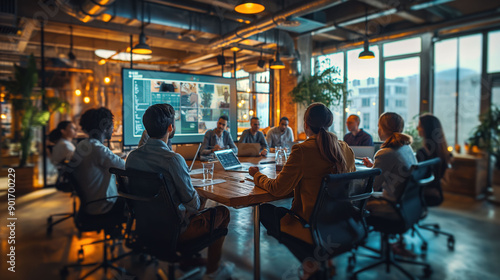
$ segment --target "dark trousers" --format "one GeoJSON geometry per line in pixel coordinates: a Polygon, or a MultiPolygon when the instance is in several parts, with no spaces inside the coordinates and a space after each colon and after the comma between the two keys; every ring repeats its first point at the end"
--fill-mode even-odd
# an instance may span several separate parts
{"type": "MultiPolygon", "coordinates": [[[[207,234],[210,232],[210,211],[206,211],[198,215],[193,216],[191,219],[187,229],[179,236],[179,242],[182,244],[207,234]]],[[[207,267],[207,273],[212,273],[218,268],[221,257],[223,244],[225,237],[221,237],[210,245],[208,248],[207,267]]],[[[214,223],[214,229],[226,229],[230,220],[230,214],[228,209],[223,206],[215,206],[216,212],[214,223]]]]}

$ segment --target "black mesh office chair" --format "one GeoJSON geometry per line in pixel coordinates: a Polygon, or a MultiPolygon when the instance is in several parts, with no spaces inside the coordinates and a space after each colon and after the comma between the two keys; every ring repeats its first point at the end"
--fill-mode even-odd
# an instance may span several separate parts
{"type": "Polygon", "coordinates": [[[146,172],[129,169],[125,170],[110,168],[110,172],[116,175],[119,185],[120,195],[127,198],[127,203],[133,222],[129,222],[127,228],[128,236],[126,244],[135,252],[149,255],[161,261],[169,262],[168,275],[168,280],[175,279],[175,269],[178,262],[196,256],[200,251],[227,234],[227,229],[214,229],[213,223],[216,213],[216,208],[207,209],[211,212],[211,218],[210,232],[204,236],[181,245],[178,241],[181,230],[181,218],[171,196],[173,186],[168,185],[162,174],[146,172]]]}
{"type": "Polygon", "coordinates": [[[55,188],[59,191],[69,193],[73,199],[72,208],[72,212],[59,213],[50,215],[47,219],[47,230],[46,228],[47,235],[51,235],[54,226],[64,221],[74,217],[76,213],[76,194],[74,191],[72,186],[66,182],[62,175],[62,171],[64,168],[63,164],[57,167],[58,171],[58,176],[57,180],[55,184],[55,188]],[[54,217],[58,217],[63,216],[58,219],[54,221],[54,217]]]}
{"type": "Polygon", "coordinates": [[[363,241],[367,235],[367,227],[365,221],[365,214],[367,213],[364,209],[367,199],[371,196],[374,177],[381,173],[380,168],[350,173],[326,175],[323,179],[314,208],[308,223],[298,215],[288,210],[291,215],[301,222],[304,228],[309,228],[313,239],[313,245],[280,231],[279,236],[274,236],[279,242],[283,244],[301,261],[312,258],[321,264],[320,269],[314,276],[320,279],[328,279],[327,261],[333,257],[351,250],[363,241]]]}
{"type": "Polygon", "coordinates": [[[69,268],[80,268],[84,267],[95,266],[94,268],[79,279],[85,279],[100,269],[104,269],[104,275],[106,275],[109,268],[117,271],[121,274],[128,273],[123,269],[112,264],[131,253],[125,254],[118,257],[108,259],[108,248],[114,248],[116,240],[123,239],[123,223],[126,222],[124,202],[117,200],[116,204],[123,205],[123,210],[120,210],[120,207],[113,208],[110,212],[100,215],[91,215],[86,213],[85,209],[87,205],[103,200],[102,199],[90,201],[86,198],[82,190],[83,187],[77,182],[72,174],[72,169],[66,166],[62,172],[60,181],[59,183],[64,186],[73,188],[77,195],[80,201],[79,209],[74,216],[74,222],[79,232],[95,232],[99,233],[104,230],[104,239],[87,244],[81,245],[78,254],[78,261],[77,263],[64,266],[60,271],[62,278],[66,278],[69,273],[69,268]],[[90,245],[98,244],[103,243],[103,258],[102,262],[98,262],[83,264],[84,256],[84,247],[90,245]]]}
{"type": "MultiPolygon", "coordinates": [[[[441,176],[435,176],[435,180],[424,188],[423,192],[424,200],[427,207],[436,207],[442,204],[444,198],[442,189],[441,184],[441,176]]],[[[428,244],[418,230],[418,228],[421,229],[431,231],[436,235],[443,235],[447,236],[447,246],[449,250],[454,250],[455,238],[453,234],[440,230],[440,225],[436,223],[432,224],[420,224],[420,221],[414,230],[423,242],[421,247],[423,251],[427,250],[428,244]]],[[[421,218],[421,221],[426,218],[428,213],[428,209],[425,210],[421,218]]],[[[439,165],[436,165],[434,169],[434,174],[438,174],[439,165]]]]}
{"type": "MultiPolygon", "coordinates": [[[[381,198],[380,199],[385,200],[394,210],[398,217],[396,220],[387,217],[371,215],[367,219],[367,223],[376,231],[380,232],[381,236],[381,243],[380,256],[374,256],[372,257],[381,260],[357,271],[352,274],[351,279],[357,279],[358,274],[382,264],[386,264],[386,272],[389,273],[391,265],[394,266],[409,278],[414,279],[412,275],[400,266],[398,262],[424,266],[424,276],[427,277],[433,273],[430,265],[426,263],[403,259],[394,256],[389,243],[389,237],[395,235],[402,234],[411,229],[419,220],[425,210],[425,203],[423,200],[423,189],[434,181],[434,177],[429,170],[433,170],[434,166],[440,163],[440,159],[431,159],[412,166],[410,170],[411,174],[406,180],[399,199],[395,202],[381,198]]],[[[356,259],[353,258],[354,261],[348,269],[352,270],[356,259]]]]}

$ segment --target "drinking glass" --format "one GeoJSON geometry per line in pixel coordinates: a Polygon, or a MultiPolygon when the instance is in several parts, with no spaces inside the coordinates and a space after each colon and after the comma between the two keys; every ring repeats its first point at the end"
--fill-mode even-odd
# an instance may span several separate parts
{"type": "Polygon", "coordinates": [[[203,168],[203,178],[204,182],[210,181],[211,183],[213,180],[214,162],[202,162],[203,168]]]}

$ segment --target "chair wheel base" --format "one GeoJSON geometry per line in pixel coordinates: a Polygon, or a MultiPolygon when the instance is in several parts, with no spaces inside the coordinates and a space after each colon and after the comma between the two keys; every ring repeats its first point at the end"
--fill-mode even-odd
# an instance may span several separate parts
{"type": "Polygon", "coordinates": [[[449,237],[447,241],[447,246],[450,251],[453,251],[454,250],[455,240],[453,237],[449,237]]]}
{"type": "Polygon", "coordinates": [[[425,267],[423,270],[424,274],[424,277],[427,278],[431,276],[433,272],[433,270],[429,267],[425,267]]]}

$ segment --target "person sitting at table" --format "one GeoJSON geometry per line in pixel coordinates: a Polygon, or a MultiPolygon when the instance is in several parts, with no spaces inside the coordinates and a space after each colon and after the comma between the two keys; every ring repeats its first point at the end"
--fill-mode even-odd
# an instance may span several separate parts
{"type": "MultiPolygon", "coordinates": [[[[272,179],[260,172],[258,167],[250,167],[249,174],[254,177],[254,182],[256,186],[264,189],[274,196],[281,197],[293,192],[294,196],[291,210],[296,214],[308,222],[312,213],[323,177],[328,174],[355,172],[354,155],[350,147],[344,142],[339,140],[335,134],[327,131],[333,122],[333,115],[329,108],[321,103],[313,103],[307,109],[304,116],[304,128],[308,138],[302,143],[294,145],[288,160],[276,179],[272,179]]],[[[260,209],[260,221],[272,236],[278,236],[281,228],[283,232],[312,244],[312,237],[309,229],[303,227],[299,221],[280,209],[285,209],[269,204],[261,204],[260,209]]],[[[308,264],[303,263],[305,271],[308,264]]]]}
{"type": "Polygon", "coordinates": [[[435,174],[439,179],[443,178],[445,172],[448,168],[451,161],[451,155],[449,151],[445,135],[441,124],[438,118],[431,114],[427,113],[420,116],[417,128],[419,136],[423,139],[423,147],[416,152],[416,158],[418,162],[429,160],[435,158],[440,158],[441,162],[437,174],[435,174]]]}
{"type": "Polygon", "coordinates": [[[107,147],[103,144],[104,140],[110,140],[113,132],[113,115],[109,109],[102,107],[98,109],[89,109],[81,116],[80,125],[88,137],[78,143],[72,158],[68,166],[73,169],[73,175],[76,181],[80,183],[83,192],[88,202],[100,199],[103,200],[92,203],[86,206],[85,211],[89,214],[94,215],[98,215],[116,211],[116,213],[124,211],[124,204],[123,200],[117,200],[118,193],[114,175],[109,173],[109,168],[113,167],[122,169],[126,168],[124,160],[117,156],[107,147]],[[116,196],[115,198],[103,198],[116,196]]]}
{"type": "Polygon", "coordinates": [[[292,129],[288,126],[289,124],[289,119],[286,117],[282,117],[279,122],[279,126],[271,128],[267,133],[266,138],[269,147],[273,148],[276,147],[283,147],[288,146],[294,141],[294,137],[292,129]]]}
{"type": "Polygon", "coordinates": [[[203,142],[201,149],[201,155],[208,155],[216,151],[226,149],[232,149],[235,154],[237,153],[237,149],[231,136],[230,133],[226,130],[228,122],[228,116],[223,115],[218,118],[217,127],[211,130],[208,130],[205,134],[203,142]]]}
{"type": "MultiPolygon", "coordinates": [[[[378,168],[382,170],[382,174],[374,178],[373,187],[374,191],[378,192],[382,191],[382,197],[393,202],[397,200],[403,187],[406,179],[410,174],[409,170],[411,166],[417,163],[417,161],[410,145],[413,141],[412,136],[402,133],[404,126],[404,120],[399,114],[391,112],[386,112],[379,117],[378,128],[378,133],[381,140],[384,141],[374,157],[374,162],[369,158],[363,158],[364,165],[368,167],[378,168]]],[[[386,216],[397,218],[393,208],[384,200],[378,199],[373,199],[368,201],[367,206],[367,210],[372,211],[371,215],[378,216],[386,216]]]]}
{"type": "Polygon", "coordinates": [[[49,141],[56,144],[52,148],[50,158],[51,162],[56,166],[62,162],[66,160],[70,160],[75,150],[75,147],[72,141],[76,136],[76,128],[75,124],[70,121],[61,121],[58,125],[56,129],[52,130],[49,135],[49,141]]]}
{"type": "MultiPolygon", "coordinates": [[[[179,237],[179,242],[186,243],[208,233],[210,229],[210,210],[198,214],[199,210],[203,207],[199,197],[192,184],[187,165],[184,159],[181,155],[174,152],[167,146],[167,141],[175,135],[174,117],[176,112],[170,104],[156,104],[149,107],[143,116],[143,123],[151,138],[142,146],[130,153],[126,162],[126,168],[163,174],[167,181],[167,184],[175,189],[172,196],[183,222],[181,235],[179,237]]],[[[225,279],[230,277],[232,270],[232,264],[228,263],[219,266],[224,238],[223,236],[208,247],[207,278],[225,279]]],[[[214,228],[227,228],[230,218],[229,210],[223,206],[216,206],[216,214],[214,224],[214,228]]]]}
{"type": "Polygon", "coordinates": [[[261,146],[261,150],[260,155],[262,156],[266,156],[268,151],[268,145],[263,133],[259,130],[260,126],[260,122],[259,118],[256,117],[252,117],[250,123],[251,121],[251,128],[249,129],[244,130],[242,134],[239,142],[242,143],[260,143],[261,146]]]}
{"type": "Polygon", "coordinates": [[[353,114],[349,116],[346,122],[346,125],[349,131],[344,137],[344,141],[350,146],[374,146],[372,136],[363,130],[359,128],[360,120],[359,116],[353,114]]]}

